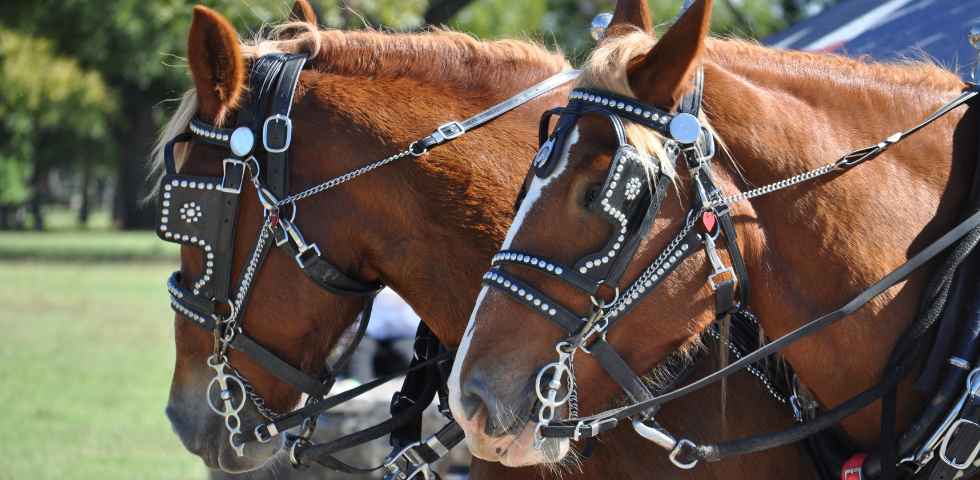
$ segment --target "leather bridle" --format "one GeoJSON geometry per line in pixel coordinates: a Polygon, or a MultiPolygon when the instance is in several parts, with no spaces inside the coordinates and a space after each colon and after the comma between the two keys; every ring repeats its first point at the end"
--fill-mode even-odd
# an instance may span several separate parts
{"type": "MultiPolygon", "coordinates": [[[[547,179],[555,169],[569,133],[579,117],[596,114],[609,118],[619,144],[592,210],[613,225],[613,234],[599,252],[586,255],[570,267],[531,252],[507,250],[496,255],[483,281],[562,329],[569,336],[556,345],[559,361],[544,366],[534,382],[539,407],[535,435],[535,448],[540,448],[546,438],[590,439],[628,417],[639,434],[670,451],[670,461],[682,468],[691,468],[700,460],[713,460],[774,447],[807,438],[843,420],[891,390],[910,372],[918,355],[909,354],[878,383],[842,405],[806,422],[797,411],[798,426],[779,433],[702,446],[685,439],[677,441],[655,422],[648,425],[661,404],[717,381],[847,316],[980,225],[980,212],[963,219],[961,224],[840,309],[745,355],[725,368],[680,389],[653,393],[605,340],[605,333],[662,283],[666,277],[703,244],[712,267],[709,282],[716,294],[716,319],[729,315],[752,317],[744,310],[749,300],[748,278],[727,205],[773,191],[832,172],[841,172],[870,159],[977,95],[980,89],[974,85],[912,129],[891,136],[875,146],[857,150],[824,167],[726,199],[714,184],[710,165],[714,151],[712,133],[697,121],[704,73],[696,71],[694,93],[686,97],[676,112],[668,112],[636,100],[596,89],[574,89],[565,108],[548,111],[541,120],[541,147],[532,167],[537,178],[547,179]],[[646,182],[639,152],[627,143],[623,125],[624,119],[654,130],[666,138],[666,149],[673,163],[682,154],[691,177],[691,207],[684,226],[652,264],[622,293],[618,285],[641,239],[648,237],[670,179],[656,167],[646,182]],[[593,355],[627,395],[630,405],[582,418],[577,415],[573,359],[578,350],[593,355]],[[572,287],[591,298],[592,305],[585,319],[500,267],[507,265],[531,269],[572,287]],[[733,266],[727,268],[716,253],[715,240],[720,233],[724,237],[733,266]],[[615,291],[615,298],[608,302],[596,296],[603,285],[615,291]],[[550,137],[545,140],[550,115],[562,115],[550,137]],[[569,419],[553,419],[558,408],[568,403],[569,419]],[[740,301],[735,301],[736,285],[740,301]]],[[[947,422],[938,422],[933,411],[902,436],[902,449],[922,445],[911,458],[901,460],[919,468],[932,459],[941,439],[945,442],[961,440],[959,450],[970,454],[976,430],[956,436],[952,423],[965,410],[962,399],[950,412],[947,422]]],[[[980,368],[967,378],[968,393],[977,398],[976,418],[980,419],[980,368]]],[[[954,473],[968,466],[942,456],[954,473]]],[[[952,370],[961,369],[970,362],[956,358],[952,370]]],[[[689,371],[688,365],[675,369],[675,378],[689,371]]],[[[976,341],[959,349],[976,352],[976,341]]],[[[980,446],[969,457],[976,459],[980,446]]],[[[935,398],[952,393],[945,390],[935,398]]],[[[514,208],[521,206],[522,194],[514,208]]]]}
{"type": "Polygon", "coordinates": [[[399,153],[295,195],[289,196],[289,149],[292,138],[292,122],[289,115],[299,77],[308,56],[274,53],[258,58],[253,65],[234,129],[221,128],[192,118],[189,133],[177,135],[164,146],[165,174],[161,180],[158,196],[157,234],[161,239],[200,250],[205,265],[186,288],[179,270],[168,281],[172,309],[191,323],[215,334],[215,349],[207,364],[216,371],[206,394],[211,410],[224,417],[231,447],[242,457],[247,442],[266,442],[288,429],[303,426],[301,435],[291,437],[290,457],[295,468],[305,469],[312,460],[352,474],[372,471],[348,467],[329,456],[336,444],[348,448],[391,432],[395,450],[385,463],[397,476],[408,471],[428,476],[428,466],[462,440],[462,429],[453,421],[426,441],[410,441],[421,434],[421,413],[439,390],[442,404],[445,396],[444,368],[456,351],[447,351],[424,324],[420,324],[415,358],[407,371],[373,381],[342,394],[326,398],[340,369],[350,358],[367,329],[375,296],[385,287],[380,282],[364,283],[348,276],[322,255],[316,244],[307,242],[294,222],[297,200],[319,193],[402,157],[424,155],[432,148],[448,142],[577,77],[578,71],[564,71],[466,120],[449,122],[399,153]],[[241,324],[256,278],[268,252],[272,242],[295,260],[301,271],[316,285],[331,294],[365,299],[359,327],[343,355],[319,378],[309,375],[266,349],[242,331],[241,324]],[[309,439],[319,413],[406,373],[405,387],[392,401],[393,420],[328,444],[313,446],[309,439]],[[227,359],[228,348],[238,350],[285,383],[308,395],[307,406],[283,415],[271,410],[227,359]],[[264,222],[236,283],[232,282],[232,262],[240,195],[246,179],[246,171],[264,209],[264,222]],[[224,160],[221,178],[178,174],[174,158],[174,144],[192,139],[230,149],[232,156],[224,160]],[[261,413],[272,421],[244,428],[238,415],[249,397],[261,413]],[[258,143],[266,153],[264,176],[257,158],[258,143]],[[292,203],[291,219],[280,214],[292,203]],[[405,461],[405,471],[400,470],[399,461],[405,461]]]}

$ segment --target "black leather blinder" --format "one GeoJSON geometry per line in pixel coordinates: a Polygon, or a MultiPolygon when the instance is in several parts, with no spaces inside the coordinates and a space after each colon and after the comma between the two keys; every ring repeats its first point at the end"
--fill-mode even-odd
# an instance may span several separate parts
{"type": "Polygon", "coordinates": [[[228,158],[224,162],[224,177],[195,176],[172,173],[162,177],[157,200],[156,232],[159,238],[165,241],[195,248],[201,251],[204,267],[193,281],[191,288],[195,295],[205,298],[213,298],[219,301],[227,301],[231,286],[231,260],[234,247],[234,238],[240,194],[247,168],[244,162],[228,158]]]}

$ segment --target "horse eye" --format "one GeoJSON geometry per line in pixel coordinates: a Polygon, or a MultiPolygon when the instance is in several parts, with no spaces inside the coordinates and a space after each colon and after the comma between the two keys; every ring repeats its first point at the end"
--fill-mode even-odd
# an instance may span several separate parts
{"type": "Polygon", "coordinates": [[[588,207],[592,204],[597,197],[600,189],[600,185],[596,184],[589,190],[586,196],[585,201],[585,206],[588,207]]]}

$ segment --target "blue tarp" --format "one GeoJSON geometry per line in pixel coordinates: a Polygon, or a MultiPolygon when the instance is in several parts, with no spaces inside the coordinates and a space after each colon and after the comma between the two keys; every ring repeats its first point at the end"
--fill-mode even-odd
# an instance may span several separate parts
{"type": "Polygon", "coordinates": [[[959,73],[966,80],[970,79],[970,65],[977,59],[977,52],[968,39],[968,33],[973,24],[980,20],[980,0],[843,0],[837,4],[764,40],[766,44],[781,48],[842,53],[850,56],[869,55],[877,59],[890,60],[901,58],[919,59],[923,53],[939,64],[959,73]]]}

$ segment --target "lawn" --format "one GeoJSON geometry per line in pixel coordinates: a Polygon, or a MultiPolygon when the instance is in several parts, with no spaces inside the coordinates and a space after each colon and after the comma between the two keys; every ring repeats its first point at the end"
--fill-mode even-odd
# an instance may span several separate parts
{"type": "Polygon", "coordinates": [[[205,479],[208,475],[201,461],[187,452],[171,430],[164,413],[174,363],[173,318],[165,286],[166,277],[177,267],[176,250],[155,250],[164,243],[147,233],[41,233],[33,234],[3,234],[0,241],[0,273],[0,424],[0,479],[205,479]],[[142,261],[90,262],[77,259],[142,259],[142,261]],[[10,258],[55,258],[59,260],[14,260],[10,258]]]}

